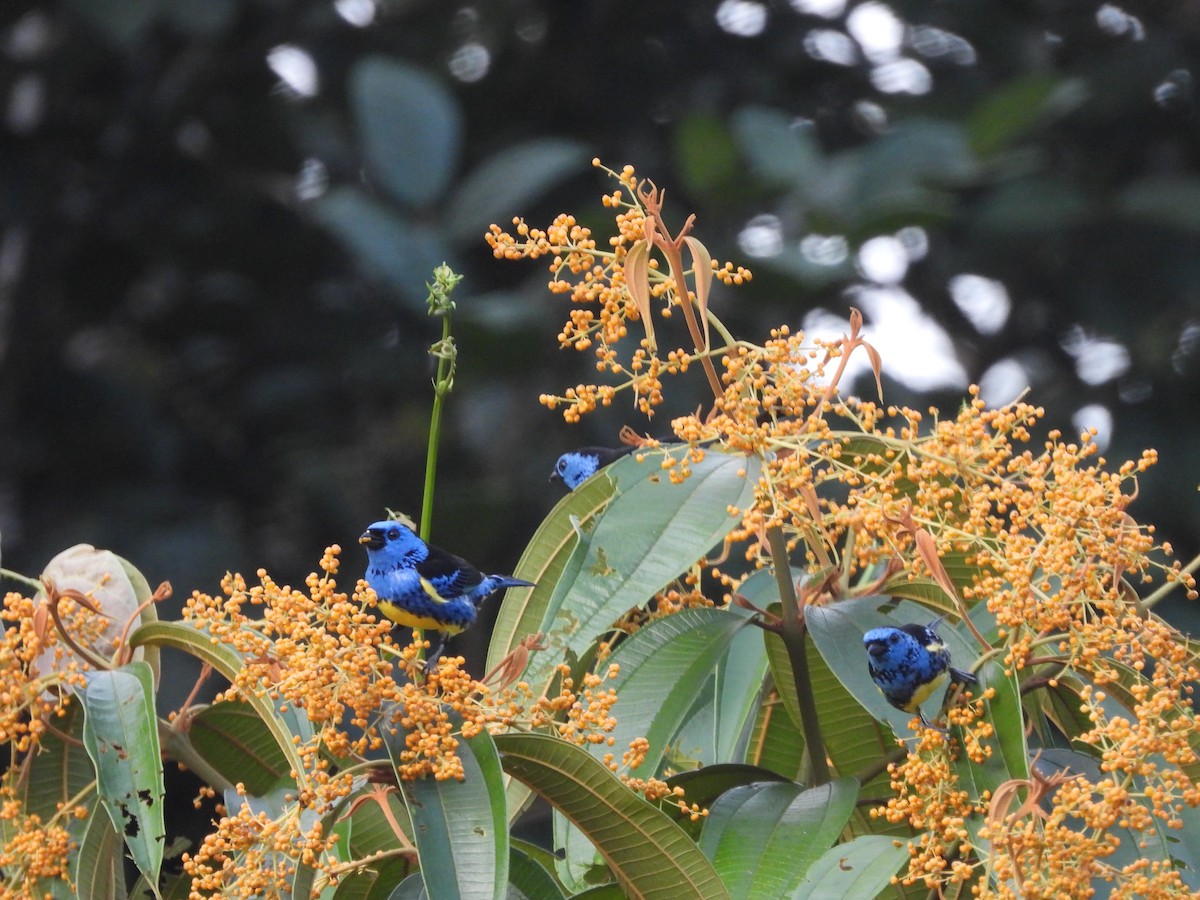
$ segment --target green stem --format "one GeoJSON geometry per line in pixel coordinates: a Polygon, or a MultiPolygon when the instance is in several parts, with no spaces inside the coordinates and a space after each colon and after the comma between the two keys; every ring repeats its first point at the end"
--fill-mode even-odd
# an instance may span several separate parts
{"type": "MultiPolygon", "coordinates": [[[[1138,602],[1139,609],[1146,611],[1151,609],[1165,598],[1181,584],[1177,581],[1169,581],[1161,586],[1149,595],[1138,602]]],[[[1200,555],[1198,555],[1179,571],[1181,575],[1189,575],[1195,573],[1200,567],[1200,555]]]]}
{"type": "MultiPolygon", "coordinates": [[[[429,541],[432,521],[432,511],[443,406],[445,395],[450,391],[446,381],[451,363],[447,357],[441,356],[438,360],[434,399],[431,417],[429,438],[427,452],[419,533],[422,540],[429,541]]],[[[448,311],[442,316],[443,322],[442,341],[444,345],[451,335],[451,326],[450,315],[448,311]]]]}
{"type": "Polygon", "coordinates": [[[820,730],[820,724],[807,663],[806,642],[806,628],[793,584],[785,537],[778,525],[766,529],[782,606],[781,633],[793,671],[800,711],[802,730],[811,765],[814,786],[827,783],[832,779],[820,730]]]}
{"type": "Polygon", "coordinates": [[[11,570],[0,568],[0,578],[6,578],[20,582],[37,590],[41,590],[43,586],[40,581],[23,575],[11,570]]]}
{"type": "Polygon", "coordinates": [[[170,759],[183,764],[210,787],[215,790],[223,792],[234,787],[233,783],[229,781],[196,750],[187,735],[181,732],[171,723],[159,718],[158,725],[161,747],[170,759]]]}

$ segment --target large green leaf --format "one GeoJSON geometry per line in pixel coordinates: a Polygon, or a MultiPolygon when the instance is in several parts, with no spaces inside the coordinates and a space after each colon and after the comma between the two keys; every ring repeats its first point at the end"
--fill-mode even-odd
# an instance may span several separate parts
{"type": "MultiPolygon", "coordinates": [[[[722,794],[734,788],[754,783],[774,782],[791,783],[790,779],[770,770],[757,766],[741,764],[715,764],[674,775],[665,780],[671,788],[680,787],[685,791],[684,799],[690,804],[695,804],[704,809],[710,808],[722,794]]],[[[698,838],[703,828],[704,818],[692,821],[691,814],[683,811],[668,798],[659,802],[662,809],[694,838],[698,838]]]]}
{"type": "Polygon", "coordinates": [[[454,188],[446,214],[447,231],[456,239],[478,241],[491,223],[507,223],[513,214],[537,199],[565,176],[581,170],[587,158],[587,148],[579,142],[562,138],[544,138],[530,140],[501,150],[482,162],[454,188]]]}
{"type": "Polygon", "coordinates": [[[400,858],[391,858],[365,869],[360,870],[342,878],[333,896],[333,900],[389,900],[399,885],[409,877],[415,877],[418,884],[421,884],[419,874],[413,873],[413,866],[407,860],[400,858]]]}
{"type": "MultiPolygon", "coordinates": [[[[536,583],[532,590],[507,593],[497,616],[489,646],[486,668],[490,672],[526,637],[542,630],[561,601],[559,586],[572,581],[584,556],[578,549],[582,543],[586,544],[585,533],[613,497],[615,485],[605,472],[601,472],[561,499],[543,521],[528,544],[514,571],[515,576],[536,583]]],[[[562,659],[546,653],[538,662],[542,668],[555,665],[562,659]]]]}
{"type": "Polygon", "coordinates": [[[414,311],[425,313],[429,273],[438,265],[449,260],[453,268],[453,259],[441,236],[428,225],[408,219],[399,211],[355,187],[339,186],[305,206],[312,217],[351,253],[360,270],[393,286],[414,311]]]}
{"type": "MultiPolygon", "coordinates": [[[[607,684],[620,697],[617,724],[611,733],[614,743],[587,745],[597,760],[612,752],[619,758],[634,738],[645,737],[650,747],[637,774],[643,777],[658,776],[664,756],[695,702],[697,685],[704,683],[727,653],[734,637],[750,623],[748,617],[720,609],[689,609],[651,622],[618,646],[608,661],[621,667],[618,675],[607,684]]],[[[578,831],[564,828],[561,821],[556,829],[566,853],[566,863],[571,879],[579,882],[594,864],[595,849],[578,831]]]]}
{"type": "Polygon", "coordinates": [[[137,867],[153,883],[157,883],[161,865],[165,835],[163,774],[153,696],[153,675],[147,662],[135,661],[119,669],[90,673],[83,703],[85,712],[84,743],[95,767],[100,797],[116,830],[121,833],[137,867]]]}
{"type": "Polygon", "coordinates": [[[768,670],[768,660],[761,630],[757,628],[747,628],[736,634],[717,670],[713,757],[704,761],[709,764],[739,762],[743,759],[753,721],[763,694],[764,680],[768,670]]]}
{"type": "MultiPolygon", "coordinates": [[[[808,672],[826,754],[839,775],[855,775],[890,752],[896,746],[891,733],[854,699],[818,651],[811,635],[805,634],[808,672]]],[[[791,662],[781,636],[767,633],[766,643],[773,673],[787,709],[798,725],[798,709],[793,713],[791,703],[798,703],[791,662]]]]}
{"type": "MultiPolygon", "coordinates": [[[[235,679],[243,664],[240,656],[228,646],[213,641],[207,633],[183,622],[155,622],[141,625],[128,639],[132,647],[146,645],[167,646],[189,654],[209,664],[220,674],[230,681],[235,679]]],[[[249,692],[243,697],[255,714],[267,727],[276,744],[288,761],[290,772],[304,772],[304,766],[296,750],[293,738],[308,739],[311,727],[300,711],[291,706],[288,713],[282,715],[271,699],[260,692],[249,692]]]]}
{"type": "Polygon", "coordinates": [[[509,873],[506,900],[565,900],[566,895],[551,873],[550,869],[532,855],[528,854],[514,841],[510,851],[509,873]]]}
{"type": "MultiPolygon", "coordinates": [[[[641,462],[632,454],[609,466],[600,478],[609,477],[617,484],[615,496],[597,517],[591,535],[576,546],[557,584],[540,585],[532,593],[551,591],[539,629],[547,634],[548,649],[533,655],[526,678],[539,691],[548,682],[555,666],[570,654],[581,656],[592,642],[629,609],[641,606],[723,539],[739,520],[727,511],[750,503],[758,462],[743,456],[709,451],[701,461],[691,465],[692,475],[677,485],[660,473],[657,454],[650,454],[641,462]]],[[[557,555],[563,541],[557,540],[536,555],[543,559],[557,555]]]]}
{"type": "MultiPolygon", "coordinates": [[[[499,757],[490,735],[485,731],[469,739],[460,740],[457,752],[463,765],[464,779],[440,781],[429,776],[401,783],[412,822],[423,882],[429,896],[451,900],[455,898],[479,898],[485,900],[503,896],[508,882],[509,848],[505,794],[499,757]]],[[[390,752],[394,746],[393,740],[387,740],[390,752]]]]}
{"type": "Polygon", "coordinates": [[[722,795],[711,808],[699,844],[700,849],[709,856],[731,894],[739,898],[771,900],[786,896],[798,888],[809,869],[835,842],[853,811],[858,792],[858,784],[854,779],[846,778],[806,790],[792,783],[754,784],[734,789],[722,795]]]}
{"type": "MultiPolygon", "coordinates": [[[[618,675],[607,684],[619,696],[619,714],[612,734],[618,756],[634,738],[645,737],[651,746],[641,769],[647,776],[657,774],[661,760],[693,705],[698,685],[703,683],[725,657],[734,638],[749,625],[748,617],[722,609],[697,608],[686,610],[651,622],[619,645],[608,660],[621,668],[618,675]]],[[[598,758],[610,751],[601,745],[593,745],[592,754],[598,758]]]]}
{"type": "Polygon", "coordinates": [[[889,837],[878,835],[864,835],[846,843],[834,846],[810,867],[804,880],[791,895],[792,900],[875,900],[888,887],[891,878],[909,858],[908,848],[889,837]]]}
{"type": "Polygon", "coordinates": [[[77,895],[95,900],[116,900],[125,897],[124,856],[121,839],[109,815],[100,810],[98,802],[90,806],[83,835],[76,853],[72,854],[71,865],[71,876],[77,895]]]}
{"type": "Polygon", "coordinates": [[[556,808],[562,811],[596,846],[629,897],[676,900],[695,897],[716,900],[729,896],[714,868],[682,829],[656,808],[629,790],[602,764],[584,750],[555,737],[535,734],[495,736],[505,771],[521,781],[556,808]]]}
{"type": "Polygon", "coordinates": [[[1005,82],[985,98],[970,115],[967,128],[972,148],[981,157],[991,156],[1007,148],[1035,128],[1056,116],[1069,111],[1085,99],[1085,89],[1080,81],[1063,79],[1054,75],[1035,74],[1005,82]]]}
{"type": "Polygon", "coordinates": [[[282,779],[290,776],[290,762],[276,741],[269,727],[249,704],[237,702],[222,702],[203,709],[190,720],[187,734],[195,750],[230,783],[242,783],[250,794],[263,794],[270,790],[282,779]]]}
{"type": "Polygon", "coordinates": [[[431,203],[443,193],[457,168],[463,125],[458,103],[443,83],[425,71],[393,58],[369,55],[355,63],[349,74],[350,100],[368,168],[375,179],[400,201],[412,206],[423,206],[431,203]]]}
{"type": "MultiPolygon", "coordinates": [[[[25,813],[38,816],[45,822],[49,821],[71,800],[87,802],[85,791],[94,781],[96,776],[94,765],[82,743],[84,716],[81,710],[72,703],[65,717],[54,721],[55,731],[45,733],[39,740],[39,752],[22,762],[23,776],[15,784],[25,813]]],[[[18,773],[15,769],[7,773],[10,778],[18,773]]]]}
{"type": "Polygon", "coordinates": [[[799,726],[785,708],[783,700],[777,694],[771,693],[760,706],[753,725],[745,758],[746,763],[770,770],[789,780],[799,780],[804,772],[806,762],[804,739],[799,726]]]}
{"type": "Polygon", "coordinates": [[[732,130],[739,149],[748,160],[752,170],[759,179],[769,184],[785,188],[800,188],[805,199],[812,200],[815,187],[820,185],[827,176],[815,127],[805,127],[797,123],[795,114],[759,106],[742,106],[732,115],[732,130]]]}

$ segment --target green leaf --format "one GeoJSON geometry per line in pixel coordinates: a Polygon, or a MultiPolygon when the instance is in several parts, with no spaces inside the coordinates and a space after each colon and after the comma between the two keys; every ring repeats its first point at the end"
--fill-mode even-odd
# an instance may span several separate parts
{"type": "MultiPolygon", "coordinates": [[[[457,752],[463,765],[465,779],[439,781],[429,776],[402,783],[405,800],[412,822],[423,882],[429,896],[440,898],[479,898],[485,900],[503,896],[508,882],[509,847],[505,794],[499,757],[491,737],[485,731],[469,739],[460,740],[457,752]]],[[[387,743],[391,752],[393,743],[390,739],[387,743]]]]}
{"type": "Polygon", "coordinates": [[[805,199],[813,200],[813,190],[825,177],[825,165],[814,127],[800,123],[795,115],[778,110],[757,106],[744,106],[735,111],[732,118],[733,134],[740,150],[748,160],[752,171],[758,179],[776,187],[790,188],[801,187],[805,199]]]}
{"type": "Polygon", "coordinates": [[[451,237],[460,240],[479,241],[491,223],[507,223],[514,214],[537,199],[566,176],[581,171],[587,159],[587,148],[581,142],[560,138],[543,138],[530,140],[501,150],[483,161],[457,185],[447,205],[446,226],[451,237]]]}
{"type": "Polygon", "coordinates": [[[680,118],[672,136],[672,150],[676,171],[690,193],[710,193],[739,184],[743,169],[739,159],[737,146],[723,117],[715,112],[691,111],[680,118]]]}
{"type": "MultiPolygon", "coordinates": [[[[590,744],[587,749],[599,760],[612,752],[619,757],[636,737],[645,737],[650,745],[639,771],[647,777],[659,775],[664,756],[695,702],[696,685],[704,683],[726,654],[734,637],[750,623],[747,617],[719,609],[690,609],[650,622],[618,646],[608,661],[621,667],[618,675],[606,684],[619,696],[620,714],[611,736],[614,743],[590,744]]],[[[565,837],[566,863],[573,879],[579,881],[594,864],[595,849],[578,833],[558,827],[557,833],[565,837]]]]}
{"type": "MultiPolygon", "coordinates": [[[[855,775],[869,765],[878,761],[894,748],[894,739],[885,727],[881,726],[870,713],[857,703],[818,651],[812,634],[805,634],[808,673],[826,752],[836,772],[841,775],[855,775]]],[[[790,658],[781,638],[774,634],[766,634],[766,641],[773,672],[784,696],[796,697],[790,658]],[[784,691],[781,685],[791,685],[784,691]]]]}
{"type": "Polygon", "coordinates": [[[799,779],[805,768],[804,739],[799,726],[785,708],[782,700],[776,696],[761,704],[754,723],[745,759],[748,764],[770,770],[791,781],[799,779]]]}
{"type": "MultiPolygon", "coordinates": [[[[635,455],[625,456],[604,471],[618,485],[614,498],[597,518],[591,536],[577,548],[584,554],[580,566],[567,569],[557,585],[544,586],[553,590],[540,630],[548,634],[548,650],[534,654],[526,679],[539,691],[546,684],[556,665],[570,653],[581,655],[593,641],[630,608],[642,606],[713,547],[740,521],[728,513],[729,507],[742,507],[750,503],[757,474],[758,461],[739,455],[709,451],[701,461],[691,464],[692,474],[681,484],[672,484],[657,464],[658,454],[649,452],[641,463],[635,455]]],[[[541,582],[532,594],[544,590],[541,582]]]]}
{"type": "Polygon", "coordinates": [[[394,59],[381,56],[368,56],[355,63],[349,74],[350,101],[368,168],[374,176],[394,197],[411,206],[429,205],[444,192],[457,168],[463,130],[462,113],[456,100],[443,83],[423,70],[394,59]]]}
{"type": "MultiPolygon", "coordinates": [[[[818,651],[812,634],[805,635],[809,680],[811,684],[826,753],[839,775],[855,775],[867,766],[878,761],[895,747],[893,737],[852,696],[818,651]]],[[[773,679],[783,707],[798,730],[800,723],[799,701],[791,661],[782,638],[776,634],[764,631],[764,639],[773,679]]],[[[772,612],[779,613],[778,594],[772,573],[763,573],[769,576],[769,592],[765,585],[761,601],[767,601],[772,612]]]]}
{"type": "Polygon", "coordinates": [[[967,130],[972,148],[979,157],[990,157],[1007,148],[1038,126],[1077,107],[1085,98],[1085,89],[1081,81],[1063,79],[1058,76],[1037,74],[1009,81],[986,97],[969,116],[967,130]]]}
{"type": "Polygon", "coordinates": [[[713,867],[683,830],[657,809],[629,790],[603,765],[584,750],[555,737],[536,734],[495,736],[505,772],[520,780],[564,814],[595,844],[628,896],[680,900],[691,897],[716,900],[729,896],[713,867]]]}
{"type": "Polygon", "coordinates": [[[909,858],[908,848],[903,843],[898,846],[892,838],[879,835],[864,835],[846,843],[834,846],[812,865],[800,886],[791,896],[793,900],[874,900],[888,887],[890,880],[909,858]]]}
{"type": "Polygon", "coordinates": [[[137,661],[115,670],[90,673],[83,702],[85,713],[84,742],[96,770],[100,797],[117,831],[121,833],[137,867],[153,884],[158,882],[165,836],[163,775],[153,697],[153,677],[148,663],[137,661]]]}
{"type": "Polygon", "coordinates": [[[269,791],[282,779],[290,777],[291,763],[276,741],[269,727],[249,704],[238,702],[224,702],[203,708],[189,723],[188,736],[194,748],[206,761],[232,784],[241,782],[251,794],[263,794],[269,791]]]}
{"type": "Polygon", "coordinates": [[[365,869],[344,877],[339,883],[332,900],[387,900],[399,886],[409,877],[415,877],[417,884],[423,885],[419,874],[413,872],[413,865],[403,858],[391,858],[365,869]]]}
{"type": "Polygon", "coordinates": [[[507,889],[506,900],[565,900],[566,895],[548,868],[532,856],[524,852],[521,842],[514,842],[510,849],[509,882],[507,889]]]}
{"type": "MultiPolygon", "coordinates": [[[[64,717],[55,721],[55,727],[66,739],[53,732],[46,732],[39,740],[39,751],[23,763],[24,775],[15,785],[25,813],[39,816],[43,822],[49,821],[59,812],[59,808],[75,798],[79,802],[88,803],[91,798],[84,793],[97,777],[94,766],[82,743],[84,716],[81,709],[72,704],[64,717]]],[[[16,775],[17,769],[11,769],[9,775],[16,775]]]]}
{"type": "MultiPolygon", "coordinates": [[[[650,749],[643,764],[645,773],[656,773],[667,749],[692,706],[698,684],[702,683],[725,656],[733,639],[750,623],[747,617],[721,609],[686,609],[649,623],[620,644],[612,654],[608,662],[621,666],[619,674],[607,684],[619,696],[620,710],[613,736],[615,752],[620,755],[634,738],[644,737],[649,741],[650,749]]],[[[593,745],[591,751],[598,759],[610,751],[605,745],[593,745]]]]}
{"type": "MultiPolygon", "coordinates": [[[[227,645],[215,642],[208,634],[184,622],[158,622],[140,625],[129,637],[130,647],[147,646],[167,646],[189,654],[206,663],[229,681],[233,681],[242,667],[242,658],[227,645]]],[[[305,768],[295,748],[294,737],[306,742],[311,736],[311,725],[300,710],[291,705],[286,713],[281,713],[275,704],[262,693],[252,692],[244,694],[244,700],[253,710],[256,717],[266,725],[277,746],[288,761],[288,772],[302,772],[305,768]]]]}
{"type": "Polygon", "coordinates": [[[1124,188],[1117,199],[1118,208],[1126,217],[1149,223],[1164,225],[1193,235],[1200,232],[1200,178],[1189,175],[1151,175],[1138,179],[1124,188]]]}
{"type": "MultiPolygon", "coordinates": [[[[336,828],[345,835],[346,845],[341,851],[343,859],[361,858],[381,851],[397,849],[400,840],[394,832],[391,823],[378,803],[372,800],[359,805],[352,814],[338,823],[336,828]]],[[[388,810],[410,842],[414,841],[412,825],[407,808],[399,794],[390,792],[386,797],[388,810]]],[[[399,860],[406,868],[415,865],[405,860],[399,860]]]]}
{"type": "MultiPolygon", "coordinates": [[[[694,804],[706,809],[711,807],[722,794],[734,788],[758,782],[772,782],[791,783],[791,779],[765,768],[743,764],[715,764],[680,773],[665,779],[670,788],[681,787],[685,790],[684,798],[687,803],[694,804]]],[[[695,839],[699,837],[704,823],[703,817],[693,822],[690,815],[669,800],[662,800],[659,807],[695,839]]]]}
{"type": "MultiPolygon", "coordinates": [[[[128,561],[118,555],[113,554],[123,569],[133,590],[135,601],[139,608],[138,625],[157,621],[157,604],[145,602],[154,594],[148,582],[142,573],[128,561]]],[[[134,655],[134,659],[142,659],[151,667],[154,685],[158,685],[160,680],[160,656],[157,646],[144,646],[134,655]]],[[[125,623],[121,622],[121,627],[125,628],[125,623]]]]}
{"type": "MultiPolygon", "coordinates": [[[[516,566],[514,576],[536,583],[533,590],[507,593],[500,608],[489,645],[486,670],[491,672],[526,637],[541,630],[549,619],[552,602],[561,604],[561,598],[555,598],[560,584],[572,581],[583,558],[583,553],[577,553],[584,529],[588,529],[614,496],[615,484],[603,470],[562,498],[541,523],[516,566]]],[[[554,666],[558,660],[547,654],[540,662],[554,666]]]]}
{"type": "Polygon", "coordinates": [[[776,900],[796,890],[810,868],[835,842],[853,811],[858,794],[858,783],[846,777],[806,791],[796,784],[780,783],[756,784],[734,789],[725,794],[711,807],[699,844],[700,849],[710,857],[732,895],[747,900],[776,900]]]}
{"type": "Polygon", "coordinates": [[[440,235],[427,226],[410,221],[397,210],[369,196],[358,188],[342,186],[328,192],[305,207],[316,221],[352,254],[360,270],[369,276],[379,278],[394,287],[414,312],[425,313],[427,293],[425,285],[431,271],[451,256],[440,235]]]}
{"type": "MultiPolygon", "coordinates": [[[[749,737],[749,732],[763,695],[764,680],[768,670],[768,658],[760,628],[746,628],[734,635],[725,657],[718,666],[717,675],[714,733],[715,745],[713,758],[703,760],[709,764],[741,762],[749,737]]],[[[745,612],[731,609],[732,614],[745,612]]]]}
{"type": "Polygon", "coordinates": [[[71,855],[71,878],[79,895],[98,900],[116,900],[125,898],[124,857],[121,840],[110,816],[101,811],[98,803],[92,803],[86,821],[86,826],[77,852],[71,855]]]}

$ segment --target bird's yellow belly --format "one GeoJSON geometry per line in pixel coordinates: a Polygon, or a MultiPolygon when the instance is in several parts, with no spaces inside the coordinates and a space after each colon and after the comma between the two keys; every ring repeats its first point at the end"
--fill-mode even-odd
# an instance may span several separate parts
{"type": "Polygon", "coordinates": [[[451,635],[459,634],[463,629],[461,625],[439,620],[431,616],[416,614],[388,601],[378,600],[378,609],[391,621],[397,624],[411,628],[439,630],[451,635]]]}
{"type": "Polygon", "coordinates": [[[905,707],[905,712],[914,713],[918,711],[919,706],[944,684],[948,676],[948,672],[944,671],[930,681],[917,687],[914,691],[912,697],[905,707]]]}

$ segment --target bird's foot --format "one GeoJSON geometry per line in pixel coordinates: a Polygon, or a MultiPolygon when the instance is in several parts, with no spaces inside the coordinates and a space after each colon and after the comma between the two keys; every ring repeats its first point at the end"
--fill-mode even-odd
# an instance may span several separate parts
{"type": "Polygon", "coordinates": [[[950,676],[953,681],[964,684],[977,684],[978,680],[977,676],[970,672],[951,667],[949,671],[950,676]]]}

